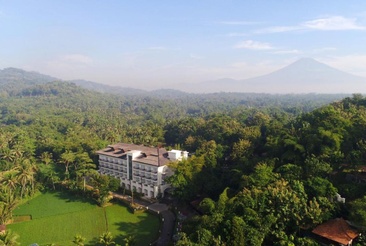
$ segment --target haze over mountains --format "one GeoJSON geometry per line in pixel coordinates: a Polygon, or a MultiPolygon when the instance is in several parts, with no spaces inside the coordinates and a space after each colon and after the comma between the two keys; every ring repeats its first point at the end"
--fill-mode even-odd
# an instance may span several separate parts
{"type": "MultiPolygon", "coordinates": [[[[334,68],[310,58],[303,58],[281,69],[263,76],[242,80],[237,80],[228,78],[215,80],[192,84],[188,84],[172,85],[162,89],[175,89],[186,92],[197,93],[236,92],[284,94],[291,93],[344,93],[348,94],[355,93],[366,93],[366,78],[353,75],[334,68]]],[[[15,68],[7,68],[0,71],[0,89],[9,86],[17,86],[22,87],[37,84],[42,84],[60,79],[34,72],[30,72],[15,68]]],[[[72,80],[71,82],[84,88],[96,91],[117,94],[142,94],[147,91],[136,89],[123,87],[123,83],[119,86],[113,86],[82,80],[72,80]]],[[[168,91],[173,94],[173,90],[168,91]]]]}
{"type": "Polygon", "coordinates": [[[366,78],[361,77],[350,74],[331,67],[327,65],[310,58],[303,58],[283,68],[263,76],[256,77],[243,80],[236,80],[228,78],[204,82],[196,85],[194,89],[190,92],[206,92],[206,93],[222,91],[223,92],[233,92],[231,91],[242,92],[269,93],[278,93],[282,94],[287,93],[366,93],[366,78]]]}

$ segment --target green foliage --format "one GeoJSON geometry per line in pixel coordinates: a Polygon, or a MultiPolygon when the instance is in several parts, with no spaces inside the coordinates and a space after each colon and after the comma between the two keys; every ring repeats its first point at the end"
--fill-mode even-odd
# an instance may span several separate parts
{"type": "Polygon", "coordinates": [[[99,241],[98,241],[100,245],[106,246],[111,245],[115,245],[114,237],[113,236],[111,232],[105,232],[99,236],[99,241]]]}
{"type": "MultiPolygon", "coordinates": [[[[32,76],[19,81],[18,85],[7,80],[0,87],[4,90],[0,97],[0,180],[1,184],[0,217],[4,221],[10,219],[14,207],[12,202],[31,197],[37,189],[68,189],[80,195],[88,195],[87,184],[96,187],[94,198],[101,206],[110,200],[109,191],[116,189],[120,183],[116,180],[96,173],[97,156],[95,152],[110,143],[121,142],[130,142],[152,146],[163,144],[168,148],[176,146],[194,153],[193,157],[182,162],[170,164],[176,173],[167,180],[172,186],[174,195],[185,202],[200,197],[207,197],[199,205],[205,215],[192,219],[196,224],[187,223],[183,227],[186,233],[178,243],[182,245],[306,245],[309,241],[299,236],[298,231],[301,226],[312,226],[334,215],[335,206],[330,200],[338,188],[342,196],[361,199],[366,193],[362,184],[350,184],[343,181],[346,174],[344,168],[350,173],[358,171],[358,167],[366,162],[366,99],[360,94],[323,107],[317,107],[343,97],[334,95],[270,95],[227,93],[200,95],[179,93],[171,94],[160,92],[126,96],[109,95],[88,91],[73,84],[61,82],[46,83],[47,79],[37,82],[32,76]]],[[[362,209],[355,200],[351,214],[353,218],[362,218],[362,209]]]]}
{"type": "Polygon", "coordinates": [[[311,177],[305,181],[305,188],[306,186],[307,194],[311,197],[324,197],[331,198],[336,196],[337,190],[329,180],[319,177],[311,177]]]}
{"type": "Polygon", "coordinates": [[[11,220],[13,216],[13,211],[15,208],[18,202],[15,194],[3,187],[0,190],[1,191],[0,202],[0,225],[5,224],[11,220]]]}
{"type": "Polygon", "coordinates": [[[300,180],[302,176],[302,167],[297,165],[291,164],[286,164],[281,166],[276,170],[276,171],[281,174],[282,178],[283,178],[289,181],[298,180],[300,180]]]}
{"type": "Polygon", "coordinates": [[[199,208],[204,214],[209,215],[213,214],[214,211],[216,206],[214,201],[212,199],[208,198],[204,198],[199,205],[199,208]]]}
{"type": "Polygon", "coordinates": [[[177,197],[184,200],[188,200],[190,198],[195,195],[196,190],[196,184],[199,182],[198,177],[199,172],[201,171],[204,165],[204,156],[198,157],[194,156],[188,159],[178,162],[171,163],[170,166],[174,171],[174,174],[165,180],[173,187],[173,194],[177,197]]]}
{"type": "Polygon", "coordinates": [[[352,220],[353,221],[360,226],[366,227],[366,196],[363,197],[358,199],[357,199],[350,203],[350,217],[352,220]]]}
{"type": "Polygon", "coordinates": [[[0,246],[15,246],[19,245],[18,239],[19,237],[20,236],[15,233],[14,233],[10,230],[6,230],[6,232],[2,233],[0,233],[0,246]]]}
{"type": "Polygon", "coordinates": [[[112,195],[109,193],[112,192],[117,191],[119,187],[119,180],[111,176],[96,173],[92,176],[92,180],[91,182],[93,186],[94,187],[96,200],[99,205],[102,206],[106,205],[112,198],[112,195]]]}
{"type": "Polygon", "coordinates": [[[131,246],[135,245],[136,241],[136,238],[133,236],[130,235],[124,238],[124,240],[125,246],[131,246]]]}
{"type": "Polygon", "coordinates": [[[74,244],[80,246],[84,246],[84,245],[86,238],[83,237],[79,234],[78,234],[74,236],[74,240],[73,241],[74,244]]]}
{"type": "Polygon", "coordinates": [[[235,246],[244,246],[245,244],[245,240],[244,229],[246,226],[245,222],[244,221],[241,217],[235,216],[232,218],[231,225],[231,229],[229,239],[229,244],[235,246]]]}
{"type": "Polygon", "coordinates": [[[330,164],[320,160],[318,159],[313,156],[308,158],[307,158],[304,163],[304,173],[305,177],[324,177],[331,173],[332,169],[331,165],[330,164]]]}

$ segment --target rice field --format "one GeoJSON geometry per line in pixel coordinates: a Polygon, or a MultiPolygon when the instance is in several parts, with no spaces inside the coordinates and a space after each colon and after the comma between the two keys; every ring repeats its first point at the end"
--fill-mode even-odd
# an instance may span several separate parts
{"type": "Polygon", "coordinates": [[[108,230],[115,236],[115,242],[120,245],[124,245],[124,238],[131,235],[135,237],[136,241],[136,245],[144,245],[155,240],[158,236],[159,222],[158,218],[148,213],[136,214],[131,213],[126,207],[116,204],[103,208],[97,206],[90,200],[79,198],[63,193],[44,193],[21,205],[14,212],[14,223],[6,226],[20,236],[19,240],[22,245],[29,245],[35,243],[42,245],[76,245],[72,243],[75,235],[79,234],[86,238],[86,245],[95,245],[99,236],[104,232],[108,230]]]}

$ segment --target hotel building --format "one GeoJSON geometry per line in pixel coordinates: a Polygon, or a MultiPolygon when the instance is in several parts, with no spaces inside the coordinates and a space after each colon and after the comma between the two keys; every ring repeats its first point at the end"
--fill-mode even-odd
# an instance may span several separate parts
{"type": "Polygon", "coordinates": [[[170,186],[165,182],[165,178],[173,174],[173,171],[166,165],[172,161],[179,161],[188,157],[188,152],[185,151],[175,150],[168,151],[163,148],[148,147],[140,145],[121,143],[116,143],[96,152],[99,156],[99,173],[109,175],[119,179],[122,187],[123,185],[126,189],[141,193],[150,198],[155,198],[160,194],[164,197],[164,191],[170,186]]]}

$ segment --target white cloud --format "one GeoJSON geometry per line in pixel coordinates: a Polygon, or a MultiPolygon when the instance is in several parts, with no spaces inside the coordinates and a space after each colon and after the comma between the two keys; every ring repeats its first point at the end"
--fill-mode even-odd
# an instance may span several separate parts
{"type": "Polygon", "coordinates": [[[326,18],[322,18],[309,21],[307,21],[301,24],[304,28],[319,30],[365,30],[365,27],[357,24],[356,19],[352,18],[346,18],[342,16],[333,16],[326,18]]]}
{"type": "Polygon", "coordinates": [[[271,45],[271,44],[263,42],[261,42],[250,40],[246,40],[234,46],[234,48],[238,49],[242,49],[259,50],[271,50],[275,48],[271,45]]]}
{"type": "Polygon", "coordinates": [[[262,29],[256,30],[255,33],[259,34],[274,33],[278,33],[294,31],[302,29],[301,27],[297,26],[272,26],[274,27],[270,27],[262,29]]]}
{"type": "Polygon", "coordinates": [[[307,31],[311,30],[330,31],[335,31],[358,30],[366,30],[366,26],[361,25],[357,23],[357,18],[346,18],[342,16],[330,16],[328,17],[322,18],[306,21],[294,26],[274,26],[262,29],[257,30],[253,33],[261,34],[270,33],[278,33],[296,31],[307,31]]]}
{"type": "Polygon", "coordinates": [[[330,16],[332,17],[318,19],[304,22],[300,25],[306,28],[320,30],[328,31],[339,30],[365,30],[365,27],[357,24],[355,19],[348,19],[342,16],[330,16]]]}

